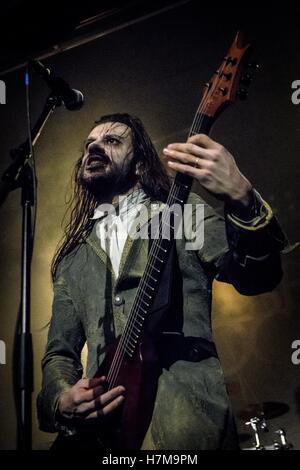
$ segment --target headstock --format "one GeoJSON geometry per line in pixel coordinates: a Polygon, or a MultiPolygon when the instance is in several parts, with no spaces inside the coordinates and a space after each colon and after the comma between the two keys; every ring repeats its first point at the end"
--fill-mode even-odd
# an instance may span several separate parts
{"type": "Polygon", "coordinates": [[[205,84],[203,95],[201,102],[198,109],[198,113],[212,118],[216,118],[224,108],[235,101],[237,97],[244,100],[247,96],[247,87],[251,84],[252,78],[249,69],[254,69],[258,67],[255,63],[248,63],[249,57],[251,53],[251,46],[245,39],[243,33],[238,32],[227,54],[209,82],[205,84]]]}

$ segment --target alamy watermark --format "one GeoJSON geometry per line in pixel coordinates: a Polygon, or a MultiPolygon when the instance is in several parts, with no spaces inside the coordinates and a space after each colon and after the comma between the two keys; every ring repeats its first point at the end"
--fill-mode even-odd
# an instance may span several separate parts
{"type": "Polygon", "coordinates": [[[98,206],[97,211],[98,217],[107,216],[96,226],[96,233],[99,239],[108,242],[116,231],[119,236],[129,237],[133,239],[166,239],[170,240],[171,237],[184,241],[186,250],[199,250],[203,247],[204,241],[204,204],[184,204],[183,208],[180,204],[174,204],[170,206],[164,205],[159,209],[157,203],[152,203],[149,209],[144,203],[137,204],[133,207],[128,207],[126,199],[119,204],[118,212],[119,216],[117,216],[116,207],[112,204],[105,203],[98,206]]]}
{"type": "Polygon", "coordinates": [[[299,365],[300,363],[300,340],[294,340],[292,343],[291,348],[295,350],[294,351],[291,356],[291,362],[295,365],[299,365]]]}
{"type": "Polygon", "coordinates": [[[299,105],[300,103],[300,80],[294,80],[291,85],[291,88],[296,91],[293,91],[291,96],[291,100],[294,105],[299,105]]]}
{"type": "Polygon", "coordinates": [[[0,365],[5,365],[6,363],[6,345],[4,341],[2,340],[0,340],[0,365]]]}
{"type": "Polygon", "coordinates": [[[4,81],[2,80],[0,80],[0,104],[6,104],[6,85],[4,81]]]}

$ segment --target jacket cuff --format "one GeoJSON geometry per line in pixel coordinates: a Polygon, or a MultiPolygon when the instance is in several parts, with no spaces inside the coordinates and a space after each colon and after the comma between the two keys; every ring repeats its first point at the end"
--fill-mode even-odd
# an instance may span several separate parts
{"type": "Polygon", "coordinates": [[[225,206],[225,218],[227,238],[230,249],[234,252],[235,257],[244,259],[248,257],[259,259],[266,257],[272,253],[282,251],[289,245],[288,240],[281,228],[269,204],[263,200],[259,193],[253,189],[255,200],[255,212],[250,220],[244,220],[229,211],[228,207],[225,206]]]}
{"type": "Polygon", "coordinates": [[[65,432],[65,427],[62,428],[57,419],[57,415],[58,401],[60,396],[62,392],[69,389],[71,385],[67,384],[64,380],[58,380],[50,383],[47,387],[43,389],[38,396],[37,401],[38,418],[39,424],[41,430],[47,432],[56,432],[60,430],[64,430],[65,432]]]}
{"type": "Polygon", "coordinates": [[[253,187],[251,192],[252,200],[251,206],[238,211],[225,206],[225,212],[226,216],[230,221],[232,223],[243,229],[248,230],[254,231],[259,229],[267,225],[273,216],[273,212],[270,206],[261,196],[253,187]]]}

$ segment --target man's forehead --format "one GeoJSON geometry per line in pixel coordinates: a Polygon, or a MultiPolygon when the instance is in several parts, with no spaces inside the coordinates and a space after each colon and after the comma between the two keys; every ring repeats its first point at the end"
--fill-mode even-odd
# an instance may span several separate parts
{"type": "Polygon", "coordinates": [[[130,135],[131,131],[130,127],[123,123],[117,122],[106,122],[98,125],[91,131],[88,137],[91,138],[97,138],[110,133],[124,138],[130,135]]]}

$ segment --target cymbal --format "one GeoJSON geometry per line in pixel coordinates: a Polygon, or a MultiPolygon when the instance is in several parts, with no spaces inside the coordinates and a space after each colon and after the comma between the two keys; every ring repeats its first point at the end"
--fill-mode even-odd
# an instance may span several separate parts
{"type": "Polygon", "coordinates": [[[237,414],[238,417],[244,420],[247,420],[253,417],[263,417],[268,420],[276,418],[288,412],[290,408],[287,404],[280,402],[264,402],[262,403],[256,403],[250,404],[245,408],[239,411],[237,414]]]}

